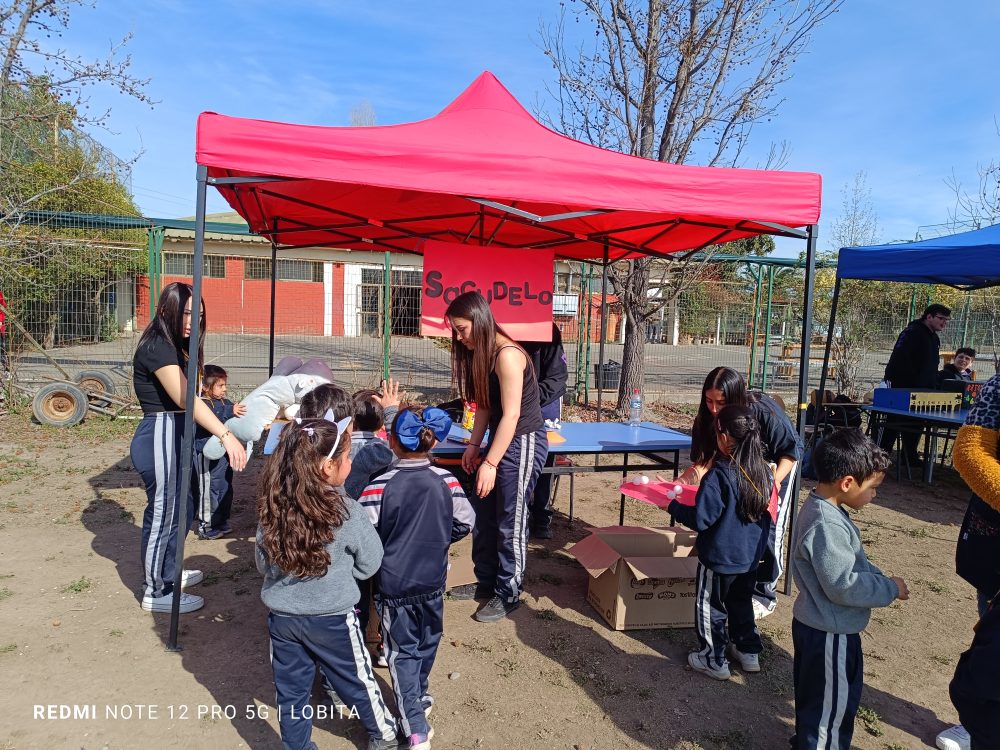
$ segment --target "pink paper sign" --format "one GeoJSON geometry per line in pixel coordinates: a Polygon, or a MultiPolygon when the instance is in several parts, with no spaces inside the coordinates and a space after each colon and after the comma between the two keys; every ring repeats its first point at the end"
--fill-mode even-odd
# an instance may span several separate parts
{"type": "Polygon", "coordinates": [[[422,279],[421,320],[421,336],[451,336],[451,330],[444,314],[447,307],[458,295],[471,291],[479,291],[487,300],[496,321],[517,341],[550,341],[552,333],[553,273],[554,251],[529,249],[517,250],[465,245],[428,240],[424,244],[424,269],[422,279]]]}

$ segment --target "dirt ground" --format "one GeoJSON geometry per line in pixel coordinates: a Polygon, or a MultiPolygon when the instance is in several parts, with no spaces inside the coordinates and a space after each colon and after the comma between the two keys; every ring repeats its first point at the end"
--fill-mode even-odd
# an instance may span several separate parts
{"type": "MultiPolygon", "coordinates": [[[[187,537],[186,567],[204,570],[205,609],[181,617],[180,653],[167,652],[169,617],[141,612],[137,600],[141,582],[137,543],[145,496],[127,457],[133,422],[94,420],[64,431],[32,425],[24,415],[0,417],[0,714],[0,750],[51,748],[279,748],[265,619],[252,552],[259,457],[237,481],[232,537],[212,542],[187,537]]],[[[557,496],[556,539],[531,543],[524,606],[507,621],[486,626],[471,620],[475,602],[446,602],[446,631],[433,675],[435,748],[700,749],[786,748],[792,720],[791,599],[782,596],[776,613],[760,623],[765,640],[762,673],[719,683],[686,669],[686,653],[696,643],[692,630],[611,631],[585,601],[587,574],[565,551],[591,528],[617,523],[619,476],[605,474],[576,477],[576,521],[567,526],[567,482],[557,496]]],[[[946,690],[957,658],[971,640],[975,608],[974,592],[953,573],[954,548],[968,493],[952,470],[942,470],[933,487],[887,478],[875,503],[855,515],[871,557],[888,572],[903,576],[911,586],[911,600],[876,612],[864,637],[866,685],[854,745],[865,750],[931,747],[936,733],[957,719],[946,690]]],[[[316,721],[313,738],[321,749],[365,747],[359,724],[336,717],[316,721]]],[[[663,511],[629,500],[625,522],[634,525],[665,525],[663,511]]]]}

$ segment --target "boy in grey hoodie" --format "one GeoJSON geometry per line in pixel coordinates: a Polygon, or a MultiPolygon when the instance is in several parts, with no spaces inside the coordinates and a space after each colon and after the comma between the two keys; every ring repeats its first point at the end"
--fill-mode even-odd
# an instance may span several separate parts
{"type": "Polygon", "coordinates": [[[890,463],[887,455],[858,429],[840,429],[817,446],[813,455],[818,484],[803,504],[793,536],[791,570],[800,592],[793,606],[794,671],[796,732],[790,743],[797,750],[849,750],[863,684],[863,658],[859,633],[868,625],[872,607],[888,606],[894,599],[907,600],[909,591],[902,578],[886,576],[868,560],[861,543],[860,534],[846,509],[859,510],[873,499],[890,463]]]}

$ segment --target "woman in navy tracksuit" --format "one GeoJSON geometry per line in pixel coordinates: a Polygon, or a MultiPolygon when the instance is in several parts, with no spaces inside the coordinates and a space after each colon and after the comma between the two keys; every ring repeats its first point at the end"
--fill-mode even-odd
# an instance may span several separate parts
{"type": "Polygon", "coordinates": [[[760,567],[754,594],[754,611],[757,618],[765,617],[775,610],[777,582],[783,572],[785,531],[792,502],[791,495],[797,463],[801,459],[802,449],[798,434],[788,417],[774,399],[762,393],[749,392],[741,375],[728,367],[717,367],[708,373],[703,385],[701,403],[693,425],[691,458],[694,463],[679,479],[681,483],[696,484],[709,468],[717,452],[716,418],[722,408],[728,405],[739,405],[749,408],[760,427],[760,436],[766,461],[776,465],[775,477],[779,486],[778,518],[770,530],[766,555],[760,567]]]}
{"type": "Polygon", "coordinates": [[[759,563],[765,551],[768,533],[773,521],[771,502],[774,477],[764,458],[760,437],[760,426],[749,408],[741,406],[728,406],[719,411],[716,427],[718,454],[700,485],[694,506],[684,505],[673,499],[667,511],[682,523],[698,532],[696,546],[698,557],[695,623],[700,649],[689,654],[688,663],[695,670],[719,680],[730,679],[729,656],[746,672],[758,672],[762,642],[754,622],[753,595],[759,563]]]}
{"type": "MultiPolygon", "coordinates": [[[[141,605],[145,611],[170,612],[177,565],[176,554],[180,503],[188,503],[188,520],[193,516],[192,486],[180,487],[183,462],[193,463],[195,455],[181,456],[187,383],[184,369],[187,362],[186,347],[191,330],[192,288],[176,281],[163,289],[153,318],[140,339],[133,359],[135,395],[144,413],[130,447],[131,462],[142,477],[147,495],[147,505],[143,518],[140,552],[146,587],[141,605]]],[[[219,437],[226,449],[230,465],[238,472],[246,465],[245,448],[199,397],[194,400],[194,421],[212,434],[219,437]]],[[[180,602],[180,612],[191,612],[203,607],[203,598],[183,593],[180,602]]],[[[183,571],[181,582],[184,586],[194,585],[203,579],[200,571],[183,571]]],[[[203,306],[199,329],[203,344],[206,319],[203,306]]],[[[199,346],[199,365],[203,357],[199,346]]]]}
{"type": "Polygon", "coordinates": [[[429,750],[433,733],[426,721],[434,701],[429,693],[429,678],[443,630],[443,598],[448,567],[448,546],[468,535],[474,521],[474,512],[458,480],[449,471],[432,465],[428,454],[438,440],[446,438],[453,423],[444,411],[433,407],[424,409],[403,409],[393,421],[389,443],[399,460],[393,469],[377,478],[361,493],[360,503],[376,527],[385,551],[374,588],[376,605],[381,619],[382,635],[403,731],[412,750],[429,750]]]}
{"type": "Polygon", "coordinates": [[[484,297],[479,292],[467,292],[451,302],[445,312],[453,331],[452,350],[452,371],[462,398],[476,403],[477,409],[469,445],[462,457],[463,469],[476,477],[475,521],[472,556],[478,583],[450,590],[452,598],[490,599],[474,616],[480,622],[500,621],[519,606],[527,553],[528,507],[548,449],[535,373],[528,354],[497,324],[484,297]],[[488,447],[480,463],[481,445],[488,426],[491,435],[488,447]]]}

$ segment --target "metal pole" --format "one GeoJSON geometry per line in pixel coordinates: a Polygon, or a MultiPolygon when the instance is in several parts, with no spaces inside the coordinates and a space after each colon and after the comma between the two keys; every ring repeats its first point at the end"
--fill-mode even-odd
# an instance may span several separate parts
{"type": "Polygon", "coordinates": [[[827,372],[831,355],[832,343],[835,327],[835,320],[838,307],[841,284],[841,278],[837,276],[835,283],[831,305],[831,309],[825,346],[824,356],[817,396],[814,439],[814,444],[816,438],[825,422],[825,411],[822,407],[826,388],[827,372]]]}
{"type": "Polygon", "coordinates": [[[148,271],[147,276],[148,281],[149,311],[149,319],[151,322],[155,315],[155,308],[154,293],[155,279],[154,250],[153,229],[152,227],[147,230],[148,271]]]}
{"type": "Polygon", "coordinates": [[[604,245],[602,273],[601,308],[601,330],[599,346],[599,360],[597,384],[598,393],[597,422],[601,422],[601,413],[602,405],[605,343],[607,328],[607,291],[608,269],[608,245],[606,241],[604,245]]]}
{"type": "MultiPolygon", "coordinates": [[[[803,299],[803,326],[801,344],[798,399],[798,405],[796,417],[796,427],[803,447],[806,424],[805,416],[808,403],[807,399],[809,382],[808,366],[812,333],[813,300],[816,250],[818,237],[818,225],[810,225],[807,230],[807,242],[803,299]]],[[[801,472],[797,470],[792,478],[793,485],[790,501],[788,532],[793,539],[797,512],[801,472]]],[[[785,575],[784,594],[791,594],[792,580],[789,569],[791,550],[790,545],[786,545],[785,575]]]]}
{"type": "Polygon", "coordinates": [[[391,259],[390,252],[386,251],[384,255],[383,296],[383,379],[388,381],[390,370],[390,348],[391,326],[391,288],[390,284],[391,274],[391,259]]]}
{"type": "Polygon", "coordinates": [[[916,307],[915,309],[916,301],[916,287],[915,285],[911,287],[911,296],[909,310],[909,320],[913,320],[915,317],[916,307]]]}
{"type": "Polygon", "coordinates": [[[966,295],[963,313],[963,324],[960,344],[961,348],[966,346],[969,322],[971,302],[971,292],[967,292],[966,295]]]}
{"type": "Polygon", "coordinates": [[[752,322],[752,332],[750,346],[748,380],[748,388],[752,389],[755,381],[756,348],[759,325],[759,310],[761,299],[761,279],[759,273],[761,270],[748,263],[748,267],[755,281],[755,290],[753,299],[752,322]]]}
{"type": "Polygon", "coordinates": [[[771,332],[772,298],[773,294],[774,274],[774,266],[768,266],[768,279],[767,300],[764,331],[764,339],[762,361],[761,390],[765,392],[767,388],[768,366],[768,360],[771,332]]]}
{"type": "MultiPolygon", "coordinates": [[[[581,324],[585,318],[585,312],[578,310],[577,342],[576,361],[576,371],[574,391],[574,401],[579,404],[583,391],[581,388],[581,376],[586,377],[586,372],[583,368],[584,344],[584,339],[581,324]]],[[[580,273],[581,287],[578,297],[578,301],[583,301],[584,299],[582,283],[584,279],[584,270],[581,266],[581,275],[580,273]]]]}
{"type": "MultiPolygon", "coordinates": [[[[275,328],[276,306],[276,287],[277,273],[276,269],[277,255],[277,246],[273,239],[271,245],[270,294],[270,322],[269,345],[269,377],[273,374],[275,354],[275,328]]],[[[277,223],[275,220],[274,224],[275,234],[277,229],[277,223]]]]}
{"type": "Polygon", "coordinates": [[[189,523],[187,494],[190,490],[193,464],[194,429],[194,409],[200,364],[198,360],[201,316],[201,293],[203,273],[205,214],[207,183],[207,166],[199,165],[197,169],[197,182],[193,282],[191,318],[192,323],[188,346],[188,358],[186,370],[186,387],[183,435],[181,449],[181,470],[180,495],[177,499],[178,511],[178,520],[172,605],[167,650],[178,651],[178,638],[179,612],[184,554],[184,543],[189,523]]]}
{"type": "Polygon", "coordinates": [[[587,271],[587,291],[586,302],[587,306],[586,310],[585,363],[583,380],[584,384],[584,403],[589,406],[589,385],[591,360],[592,340],[591,334],[592,322],[593,294],[592,284],[593,280],[593,265],[589,263],[587,271]]]}

